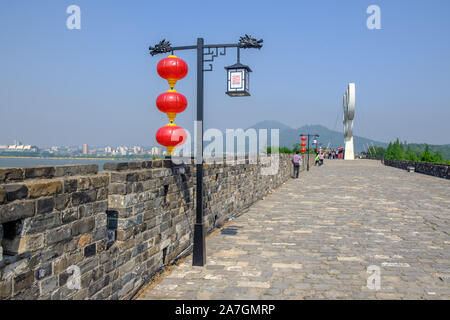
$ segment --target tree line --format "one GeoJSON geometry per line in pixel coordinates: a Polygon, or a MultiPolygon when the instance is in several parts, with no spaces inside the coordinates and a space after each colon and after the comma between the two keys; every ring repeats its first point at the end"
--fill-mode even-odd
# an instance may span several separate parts
{"type": "Polygon", "coordinates": [[[439,151],[431,152],[429,146],[426,144],[424,150],[422,151],[413,150],[409,144],[400,142],[398,137],[394,143],[390,142],[387,148],[385,148],[378,146],[371,147],[368,149],[366,157],[370,159],[385,159],[402,160],[418,162],[426,162],[435,163],[450,164],[450,160],[444,158],[442,154],[439,151]]]}

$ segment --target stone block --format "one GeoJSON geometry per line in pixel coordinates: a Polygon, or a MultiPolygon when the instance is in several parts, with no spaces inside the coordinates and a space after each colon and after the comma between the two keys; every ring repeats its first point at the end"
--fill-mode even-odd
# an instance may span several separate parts
{"type": "Polygon", "coordinates": [[[135,226],[142,223],[143,221],[143,214],[138,214],[138,215],[128,218],[124,219],[120,218],[118,220],[117,228],[120,229],[127,229],[135,226]]]}
{"type": "Polygon", "coordinates": [[[97,196],[96,200],[99,201],[103,201],[108,199],[108,188],[101,188],[97,189],[97,196]]]}
{"type": "Polygon", "coordinates": [[[55,177],[71,176],[80,175],[81,171],[81,166],[79,165],[63,165],[61,166],[56,166],[55,169],[55,177]]]}
{"type": "Polygon", "coordinates": [[[127,170],[129,169],[128,162],[107,162],[109,163],[105,163],[103,166],[104,171],[120,171],[127,170]]]}
{"type": "Polygon", "coordinates": [[[52,265],[50,262],[49,264],[42,266],[38,269],[36,270],[35,275],[35,279],[37,280],[41,280],[50,276],[51,274],[52,276],[52,265]]]}
{"type": "Polygon", "coordinates": [[[86,203],[88,203],[96,201],[97,195],[97,191],[95,190],[88,190],[86,191],[76,192],[72,194],[72,204],[74,205],[78,205],[86,203]]]}
{"type": "Polygon", "coordinates": [[[91,184],[94,188],[98,188],[107,187],[109,183],[109,176],[107,175],[98,175],[90,178],[91,184]]]}
{"type": "Polygon", "coordinates": [[[47,230],[55,228],[61,226],[62,222],[61,219],[61,215],[57,213],[49,213],[51,214],[46,214],[34,217],[29,218],[24,220],[23,224],[22,233],[23,235],[27,235],[45,232],[47,230]]]}
{"type": "Polygon", "coordinates": [[[82,261],[83,257],[82,253],[76,253],[74,254],[66,255],[54,261],[54,272],[55,274],[66,273],[68,267],[72,265],[75,265],[82,261]]]}
{"type": "Polygon", "coordinates": [[[95,255],[96,253],[96,243],[92,243],[94,244],[89,245],[84,248],[84,254],[85,258],[87,258],[95,255]]]}
{"type": "Polygon", "coordinates": [[[45,295],[52,292],[57,288],[58,284],[58,278],[57,276],[53,276],[40,282],[40,291],[41,295],[45,295]]]}
{"type": "Polygon", "coordinates": [[[79,219],[79,211],[75,208],[69,208],[65,210],[61,213],[62,224],[63,223],[69,223],[79,219]]]}
{"type": "Polygon", "coordinates": [[[72,236],[76,236],[81,234],[85,234],[90,232],[94,229],[95,225],[95,219],[94,217],[90,217],[75,222],[72,226],[72,236]]]}
{"type": "Polygon", "coordinates": [[[55,167],[47,166],[43,166],[41,167],[34,167],[24,168],[25,172],[24,173],[25,179],[38,178],[51,178],[55,177],[55,167]]]}
{"type": "Polygon", "coordinates": [[[36,212],[37,214],[41,214],[48,213],[53,211],[55,204],[54,199],[53,197],[50,197],[46,198],[41,198],[37,200],[37,207],[36,212]]]}
{"type": "Polygon", "coordinates": [[[151,167],[154,168],[161,168],[163,165],[163,160],[153,160],[151,163],[151,167]]]}
{"type": "Polygon", "coordinates": [[[6,193],[6,197],[7,201],[11,202],[11,201],[23,199],[27,197],[28,195],[28,189],[25,185],[21,184],[8,184],[3,186],[3,189],[6,193]]]}
{"type": "Polygon", "coordinates": [[[65,209],[69,206],[70,200],[70,196],[67,194],[61,194],[54,197],[55,204],[55,209],[61,211],[65,209]]]}
{"type": "Polygon", "coordinates": [[[92,238],[91,234],[86,234],[88,235],[83,235],[79,238],[78,242],[78,246],[80,247],[84,247],[90,243],[92,238]]]}
{"type": "Polygon", "coordinates": [[[22,168],[0,168],[0,182],[20,181],[24,180],[24,172],[22,168]]]}
{"type": "Polygon", "coordinates": [[[91,204],[92,203],[90,203],[85,205],[80,205],[78,208],[79,216],[80,220],[82,218],[88,217],[92,215],[91,204]]]}
{"type": "Polygon", "coordinates": [[[86,177],[78,177],[77,179],[78,187],[78,191],[82,191],[89,190],[91,187],[91,181],[89,177],[85,176],[86,177]]]}
{"type": "Polygon", "coordinates": [[[15,202],[0,206],[0,223],[4,223],[6,222],[13,221],[25,218],[34,216],[35,212],[35,201],[21,201],[19,202],[15,202]]]}
{"type": "Polygon", "coordinates": [[[13,294],[16,295],[23,290],[27,289],[29,287],[33,284],[34,279],[33,272],[29,271],[25,273],[17,276],[13,279],[13,294]]]}
{"type": "Polygon", "coordinates": [[[4,281],[0,281],[0,300],[3,300],[12,296],[12,279],[11,279],[4,281]]]}
{"type": "Polygon", "coordinates": [[[111,172],[110,177],[110,183],[126,183],[127,181],[127,174],[129,173],[123,172],[111,172]]]}
{"type": "Polygon", "coordinates": [[[131,229],[127,229],[117,230],[116,232],[117,240],[120,241],[125,241],[129,239],[133,234],[133,228],[129,228],[131,229]]]}
{"type": "Polygon", "coordinates": [[[127,192],[127,184],[123,183],[112,183],[108,186],[108,190],[109,194],[126,195],[124,194],[131,193],[131,185],[129,185],[129,192],[127,192]]]}
{"type": "Polygon", "coordinates": [[[105,213],[106,212],[108,208],[108,204],[107,200],[102,200],[104,201],[98,201],[92,204],[92,210],[93,214],[101,213],[105,213]]]}
{"type": "Polygon", "coordinates": [[[53,230],[47,232],[45,236],[45,240],[47,245],[49,245],[63,241],[71,238],[71,231],[70,226],[63,226],[63,227],[53,230]]]}
{"type": "Polygon", "coordinates": [[[7,198],[6,192],[3,187],[4,186],[0,186],[0,204],[2,204],[6,202],[7,198]]]}
{"type": "Polygon", "coordinates": [[[31,198],[36,198],[44,196],[49,196],[61,193],[62,189],[62,185],[61,181],[57,180],[45,181],[41,181],[29,183],[25,185],[28,189],[30,199],[31,198]]]}
{"type": "Polygon", "coordinates": [[[64,189],[64,193],[69,193],[76,192],[78,188],[78,183],[77,179],[65,179],[63,183],[64,189]]]}
{"type": "Polygon", "coordinates": [[[80,174],[83,175],[94,174],[98,173],[98,165],[96,164],[88,164],[86,165],[79,165],[80,169],[80,174]]]}

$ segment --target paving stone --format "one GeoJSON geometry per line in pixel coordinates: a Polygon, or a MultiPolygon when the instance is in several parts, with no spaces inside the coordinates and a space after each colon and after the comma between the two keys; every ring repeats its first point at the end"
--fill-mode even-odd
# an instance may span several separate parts
{"type": "Polygon", "coordinates": [[[300,179],[290,180],[237,218],[224,226],[237,231],[236,235],[216,233],[206,239],[208,260],[206,268],[192,267],[190,257],[178,266],[156,287],[145,293],[144,299],[164,298],[183,299],[353,299],[450,299],[449,280],[442,280],[450,275],[450,237],[448,233],[450,226],[450,181],[421,174],[411,174],[397,168],[385,167],[379,161],[357,160],[353,161],[325,160],[325,164],[302,173],[300,179]],[[374,273],[367,270],[370,265],[380,268],[380,290],[367,288],[368,277],[374,273]],[[170,280],[181,280],[177,287],[170,291],[170,280]]]}

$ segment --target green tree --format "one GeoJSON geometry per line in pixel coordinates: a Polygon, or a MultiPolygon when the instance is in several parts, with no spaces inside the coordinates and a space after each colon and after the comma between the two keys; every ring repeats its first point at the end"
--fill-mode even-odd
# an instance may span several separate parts
{"type": "Polygon", "coordinates": [[[427,162],[433,162],[434,157],[433,156],[432,154],[429,150],[429,146],[427,145],[426,144],[424,152],[420,155],[420,161],[427,162]]]}
{"type": "Polygon", "coordinates": [[[413,151],[412,150],[410,146],[408,144],[405,154],[405,160],[412,161],[416,162],[419,161],[418,155],[413,151]]]}

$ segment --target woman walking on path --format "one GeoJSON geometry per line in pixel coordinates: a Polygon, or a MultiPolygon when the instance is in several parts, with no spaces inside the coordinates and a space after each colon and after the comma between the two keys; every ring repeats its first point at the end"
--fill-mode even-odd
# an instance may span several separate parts
{"type": "Polygon", "coordinates": [[[296,154],[294,154],[291,160],[292,164],[293,162],[294,170],[294,178],[298,178],[299,177],[300,165],[302,161],[302,157],[299,153],[299,151],[296,151],[296,154]]]}
{"type": "Polygon", "coordinates": [[[318,154],[319,164],[319,166],[323,165],[324,159],[324,155],[322,152],[319,156],[318,154]]]}

